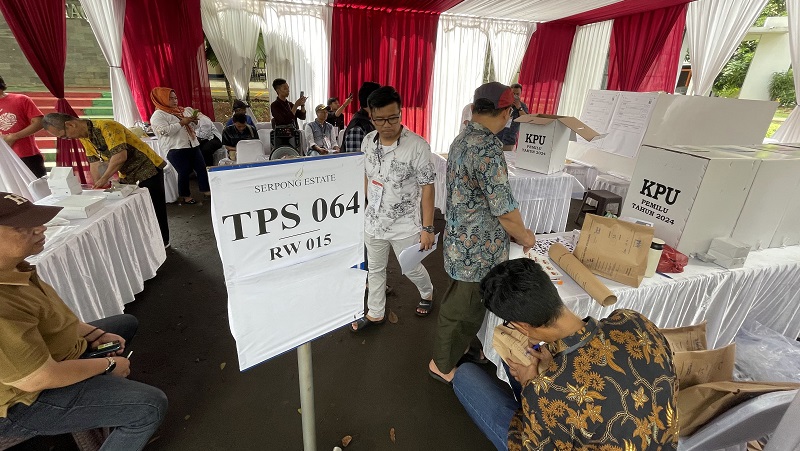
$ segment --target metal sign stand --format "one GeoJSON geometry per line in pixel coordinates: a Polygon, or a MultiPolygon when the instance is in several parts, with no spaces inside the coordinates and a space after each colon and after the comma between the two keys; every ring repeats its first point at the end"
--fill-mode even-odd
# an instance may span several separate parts
{"type": "Polygon", "coordinates": [[[310,342],[297,347],[299,378],[302,427],[304,451],[316,451],[316,441],[315,418],[314,401],[312,356],[310,342]]]}

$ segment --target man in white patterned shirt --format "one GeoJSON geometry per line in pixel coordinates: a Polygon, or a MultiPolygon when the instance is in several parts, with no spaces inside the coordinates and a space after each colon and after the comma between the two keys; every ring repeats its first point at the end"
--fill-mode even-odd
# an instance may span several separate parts
{"type": "MultiPolygon", "coordinates": [[[[376,129],[364,138],[361,148],[366,157],[365,165],[368,203],[365,215],[365,242],[368,260],[368,310],[365,316],[351,324],[351,330],[356,333],[366,327],[385,322],[386,284],[386,268],[391,247],[397,256],[404,249],[418,242],[421,250],[431,248],[434,243],[433,217],[434,213],[434,170],[431,160],[430,146],[423,138],[404,128],[401,123],[401,98],[394,88],[385,86],[373,92],[368,99],[371,117],[376,129]]],[[[423,264],[404,274],[416,285],[421,296],[417,309],[418,316],[426,316],[432,308],[433,286],[429,275],[423,264]]]]}

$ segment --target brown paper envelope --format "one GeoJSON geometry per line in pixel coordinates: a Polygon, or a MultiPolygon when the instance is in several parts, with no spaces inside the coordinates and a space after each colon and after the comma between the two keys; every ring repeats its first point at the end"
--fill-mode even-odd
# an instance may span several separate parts
{"type": "Polygon", "coordinates": [[[579,241],[573,253],[584,265],[594,273],[601,276],[633,287],[638,287],[643,279],[647,264],[647,257],[654,233],[654,228],[615,219],[588,214],[585,217],[579,241]]]}
{"type": "Polygon", "coordinates": [[[707,350],[706,321],[703,322],[695,325],[673,328],[664,328],[659,330],[666,338],[670,345],[672,352],[707,350]]]}
{"type": "Polygon", "coordinates": [[[725,347],[712,350],[690,351],[675,352],[673,359],[676,374],[678,378],[681,390],[695,385],[721,381],[729,381],[733,379],[733,373],[735,358],[735,342],[725,347]]]}
{"type": "Polygon", "coordinates": [[[733,407],[743,402],[765,393],[796,389],[800,389],[800,384],[794,383],[750,382],[742,382],[725,381],[721,382],[714,382],[697,385],[679,391],[677,396],[678,419],[680,427],[680,436],[687,436],[692,434],[712,419],[733,407]]]}

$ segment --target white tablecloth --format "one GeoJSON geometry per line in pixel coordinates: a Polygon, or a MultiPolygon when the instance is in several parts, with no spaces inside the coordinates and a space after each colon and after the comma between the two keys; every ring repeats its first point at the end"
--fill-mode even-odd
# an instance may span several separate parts
{"type": "Polygon", "coordinates": [[[594,182],[590,185],[592,190],[606,190],[612,192],[621,196],[624,202],[630,185],[630,181],[615,176],[610,174],[601,174],[596,177],[594,182]]]}
{"type": "MultiPolygon", "coordinates": [[[[52,285],[64,301],[82,321],[91,321],[123,312],[124,304],[134,300],[134,295],[144,290],[144,281],[154,277],[157,270],[166,259],[166,255],[149,193],[147,189],[138,189],[126,198],[115,200],[105,200],[103,209],[87,219],[70,220],[70,226],[50,228],[47,233],[48,239],[43,252],[26,260],[35,265],[42,280],[52,285]]],[[[47,203],[49,198],[45,198],[39,203],[47,203]]]]}
{"type": "Polygon", "coordinates": [[[178,198],[178,190],[177,185],[178,177],[177,172],[175,169],[167,159],[167,154],[170,149],[160,149],[158,138],[153,137],[149,138],[141,138],[146,143],[160,156],[164,159],[167,165],[163,170],[164,174],[166,203],[174,203],[178,198]]]}
{"type": "MultiPolygon", "coordinates": [[[[669,274],[671,280],[658,274],[651,278],[646,278],[638,289],[600,278],[618,297],[617,304],[603,308],[568,276],[564,274],[564,284],[556,287],[566,306],[582,317],[591,316],[597,319],[606,318],[614,309],[627,308],[640,312],[660,327],[676,327],[692,325],[707,320],[707,336],[709,349],[722,347],[733,342],[736,334],[746,320],[756,320],[768,327],[793,339],[800,335],[800,245],[779,249],[768,249],[750,253],[743,269],[728,270],[693,258],[680,274],[669,274]]],[[[500,360],[492,345],[492,330],[503,321],[488,311],[478,338],[483,342],[485,355],[501,369],[500,360]]],[[[512,244],[511,258],[522,257],[521,248],[512,244]]],[[[499,368],[498,377],[507,380],[503,371],[499,368]]]]}
{"type": "MultiPolygon", "coordinates": [[[[513,194],[519,205],[519,209],[525,225],[536,233],[544,233],[565,231],[570,204],[571,195],[577,185],[582,192],[583,188],[577,181],[574,176],[561,172],[549,175],[519,169],[514,166],[514,154],[510,152],[504,152],[507,161],[509,173],[509,183],[513,194]]],[[[435,206],[445,213],[446,209],[446,174],[447,160],[438,154],[432,154],[432,161],[436,170],[435,191],[435,206]]]]}
{"type": "Polygon", "coordinates": [[[37,178],[31,171],[5,142],[4,140],[0,139],[0,191],[14,193],[22,196],[30,200],[34,200],[34,197],[27,186],[37,178]]]}
{"type": "Polygon", "coordinates": [[[593,166],[576,162],[572,162],[565,165],[564,171],[569,174],[574,176],[584,189],[579,193],[573,188],[573,198],[578,199],[582,199],[585,188],[592,187],[598,175],[598,170],[593,166]]]}

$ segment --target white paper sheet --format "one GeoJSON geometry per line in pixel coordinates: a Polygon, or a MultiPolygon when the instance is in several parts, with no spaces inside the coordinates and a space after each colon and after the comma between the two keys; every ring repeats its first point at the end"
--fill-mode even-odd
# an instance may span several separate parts
{"type": "Polygon", "coordinates": [[[402,274],[406,274],[409,271],[413,270],[423,259],[437,249],[440,234],[436,234],[433,246],[428,250],[420,250],[419,243],[416,243],[403,250],[398,257],[398,260],[400,264],[402,274]]]}

